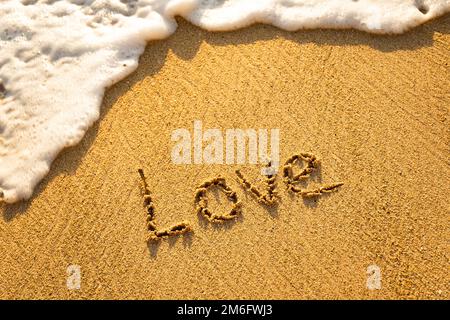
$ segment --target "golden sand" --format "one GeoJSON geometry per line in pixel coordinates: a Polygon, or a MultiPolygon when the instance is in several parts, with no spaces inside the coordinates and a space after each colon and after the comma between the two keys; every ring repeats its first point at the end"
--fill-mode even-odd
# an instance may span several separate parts
{"type": "MultiPolygon", "coordinates": [[[[320,30],[291,33],[260,25],[230,33],[209,33],[181,21],[177,33],[167,40],[150,43],[136,72],[107,91],[100,119],[78,146],[64,151],[53,164],[50,174],[40,185],[31,201],[3,207],[0,225],[0,298],[170,298],[258,298],[267,299],[330,298],[448,298],[449,225],[448,186],[449,177],[450,19],[448,15],[400,36],[377,36],[355,31],[320,30]],[[300,152],[311,152],[321,160],[320,168],[307,187],[311,189],[338,182],[345,183],[337,191],[318,197],[306,198],[287,190],[279,172],[277,206],[266,206],[242,187],[234,171],[239,169],[251,183],[263,190],[265,181],[258,176],[260,167],[248,165],[176,165],[171,162],[171,132],[178,128],[192,128],[193,120],[201,120],[207,128],[281,128],[281,162],[300,152]],[[194,192],[203,181],[221,175],[237,194],[242,205],[242,214],[235,220],[214,224],[195,213],[194,192]],[[147,244],[147,218],[140,189],[139,167],[144,169],[155,210],[155,219],[162,230],[186,220],[194,232],[147,244]],[[68,290],[66,285],[68,265],[79,265],[81,272],[81,290],[68,290]],[[380,267],[382,288],[378,290],[367,290],[367,268],[374,264],[380,267]]],[[[232,204],[221,194],[214,210],[230,210],[232,204]]]]}

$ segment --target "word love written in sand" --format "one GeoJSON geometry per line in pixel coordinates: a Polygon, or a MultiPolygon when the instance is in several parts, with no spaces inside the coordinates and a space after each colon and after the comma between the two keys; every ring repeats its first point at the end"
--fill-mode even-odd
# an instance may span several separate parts
{"type": "MultiPolygon", "coordinates": [[[[196,212],[204,217],[212,223],[221,223],[225,221],[236,219],[242,212],[242,205],[238,198],[237,194],[227,183],[225,178],[221,177],[217,177],[204,182],[196,189],[194,198],[196,207],[196,212]],[[228,213],[220,214],[211,211],[208,205],[208,199],[207,194],[212,188],[216,188],[224,193],[229,201],[232,203],[232,208],[228,213]]],[[[335,183],[323,186],[313,189],[302,189],[299,184],[310,178],[312,173],[319,169],[319,161],[313,154],[307,153],[301,153],[291,156],[285,163],[282,170],[283,179],[288,191],[298,194],[305,198],[319,197],[326,193],[332,192],[344,184],[342,183],[335,183]],[[302,169],[298,174],[294,174],[294,166],[298,166],[302,169]]],[[[155,208],[143,170],[138,170],[142,183],[142,192],[147,215],[147,229],[149,234],[148,241],[158,241],[164,238],[189,232],[193,230],[190,224],[186,222],[182,222],[165,229],[158,229],[155,219],[155,208]]],[[[253,195],[259,203],[268,206],[275,206],[278,202],[277,183],[276,185],[277,174],[272,174],[266,175],[265,188],[264,192],[247,180],[240,170],[235,171],[239,182],[242,187],[253,195]]],[[[271,168],[270,161],[266,167],[271,168]]]]}

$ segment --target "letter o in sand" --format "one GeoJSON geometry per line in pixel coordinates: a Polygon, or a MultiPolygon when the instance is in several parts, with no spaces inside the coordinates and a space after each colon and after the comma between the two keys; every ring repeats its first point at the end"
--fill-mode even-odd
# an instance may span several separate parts
{"type": "Polygon", "coordinates": [[[234,219],[242,212],[241,207],[241,203],[238,199],[237,195],[226,183],[226,179],[221,177],[217,177],[213,179],[202,183],[196,190],[195,195],[196,213],[202,215],[211,222],[216,223],[234,219]],[[208,203],[207,190],[213,187],[218,187],[227,197],[233,204],[233,206],[230,212],[225,214],[216,214],[210,211],[208,207],[208,203]]]}

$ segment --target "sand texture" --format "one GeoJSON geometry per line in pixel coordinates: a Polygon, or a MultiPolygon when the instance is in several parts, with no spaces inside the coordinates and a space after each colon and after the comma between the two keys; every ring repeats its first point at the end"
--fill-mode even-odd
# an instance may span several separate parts
{"type": "MultiPolygon", "coordinates": [[[[78,146],[63,151],[52,165],[51,172],[39,186],[30,201],[1,207],[0,232],[0,298],[143,298],[147,299],[204,298],[251,298],[274,299],[325,298],[401,299],[420,298],[449,299],[449,193],[450,19],[448,15],[399,36],[378,36],[350,30],[319,30],[290,33],[268,26],[258,25],[234,32],[209,33],[180,20],[180,27],[170,39],[150,43],[135,73],[106,92],[100,119],[78,146]],[[178,128],[192,129],[194,120],[201,120],[205,128],[280,128],[281,162],[298,152],[311,152],[321,160],[320,170],[312,176],[309,187],[338,182],[345,184],[336,191],[311,200],[289,192],[278,176],[279,205],[269,210],[239,185],[234,172],[238,168],[255,184],[264,182],[256,165],[174,165],[171,160],[171,132],[178,128]],[[242,214],[235,220],[215,225],[195,213],[194,192],[201,183],[218,175],[223,176],[242,202],[242,214]],[[195,232],[147,245],[146,214],[140,191],[139,167],[145,170],[159,226],[166,227],[186,220],[195,232]],[[366,269],[373,264],[379,266],[382,274],[382,289],[368,291],[366,269]],[[66,268],[73,264],[81,266],[81,290],[68,290],[66,268]]],[[[216,207],[227,210],[233,205],[219,194],[216,207]]]]}

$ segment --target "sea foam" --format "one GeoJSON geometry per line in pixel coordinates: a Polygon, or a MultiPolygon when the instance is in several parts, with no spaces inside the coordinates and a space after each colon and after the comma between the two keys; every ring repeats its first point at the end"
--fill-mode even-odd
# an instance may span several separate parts
{"type": "Polygon", "coordinates": [[[63,148],[77,144],[91,125],[98,119],[100,107],[105,88],[124,78],[136,69],[139,57],[143,52],[148,41],[167,37],[176,30],[175,16],[182,16],[194,24],[211,31],[221,31],[241,28],[254,23],[267,23],[289,31],[305,28],[350,28],[379,33],[400,33],[450,10],[450,0],[227,0],[18,0],[0,0],[0,200],[10,203],[29,198],[35,186],[48,172],[52,161],[63,148]]]}

